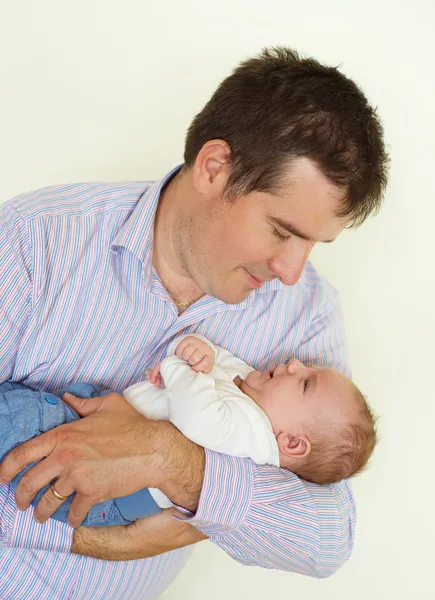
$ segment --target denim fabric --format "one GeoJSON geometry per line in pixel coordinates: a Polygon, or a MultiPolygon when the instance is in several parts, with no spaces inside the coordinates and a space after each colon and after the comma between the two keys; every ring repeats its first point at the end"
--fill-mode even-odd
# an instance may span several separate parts
{"type": "MultiPolygon", "coordinates": [[[[62,400],[61,396],[67,391],[82,398],[87,398],[108,393],[91,384],[83,383],[72,384],[53,394],[35,390],[22,384],[10,382],[0,383],[0,462],[13,448],[34,437],[59,425],[79,419],[79,415],[62,400]]],[[[102,526],[120,524],[127,524],[137,519],[161,512],[147,489],[143,489],[131,495],[97,504],[90,510],[82,525],[91,526],[102,526]]],[[[57,520],[67,522],[69,509],[73,496],[72,494],[51,517],[57,520]]],[[[24,473],[32,467],[34,463],[29,465],[15,477],[12,483],[16,486],[24,473]]],[[[35,506],[48,488],[46,485],[35,497],[31,504],[35,506]]]]}

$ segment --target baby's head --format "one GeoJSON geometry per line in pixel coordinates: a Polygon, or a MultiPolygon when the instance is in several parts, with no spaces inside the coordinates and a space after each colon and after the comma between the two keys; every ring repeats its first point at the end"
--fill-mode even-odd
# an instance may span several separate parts
{"type": "Polygon", "coordinates": [[[375,418],[361,393],[351,380],[336,370],[318,367],[307,367],[293,358],[287,365],[281,364],[269,371],[252,371],[241,385],[242,391],[253,399],[268,416],[278,443],[280,456],[280,466],[289,469],[305,480],[320,484],[333,483],[362,471],[372,453],[376,442],[375,418]]]}

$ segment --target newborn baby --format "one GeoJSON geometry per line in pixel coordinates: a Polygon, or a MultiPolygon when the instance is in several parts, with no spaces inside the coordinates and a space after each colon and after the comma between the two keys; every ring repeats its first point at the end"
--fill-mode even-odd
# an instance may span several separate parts
{"type": "Polygon", "coordinates": [[[215,346],[201,335],[178,337],[174,356],[169,356],[148,375],[150,382],[160,387],[164,381],[166,388],[164,393],[156,394],[152,405],[144,383],[139,383],[127,389],[125,397],[138,411],[156,418],[164,418],[174,423],[186,436],[200,445],[227,454],[250,458],[258,464],[269,464],[289,469],[303,479],[320,484],[332,483],[359,473],[366,464],[375,447],[376,437],[373,415],[362,394],[351,380],[336,370],[318,367],[307,367],[294,358],[286,365],[280,364],[272,370],[257,371],[226,350],[215,346]]]}
{"type": "MultiPolygon", "coordinates": [[[[373,450],[376,438],[373,416],[362,395],[350,380],[338,372],[328,368],[308,367],[294,359],[271,370],[257,371],[224,349],[214,345],[201,335],[180,336],[169,347],[167,357],[149,373],[148,379],[124,390],[124,397],[140,412],[149,418],[169,420],[187,437],[198,444],[215,451],[250,459],[259,464],[269,464],[289,469],[305,480],[320,484],[328,484],[348,477],[362,470],[373,450]]],[[[0,437],[0,459],[14,447],[32,437],[54,427],[81,417],[59,397],[66,391],[82,397],[101,395],[102,391],[90,383],[73,384],[56,395],[34,390],[22,384],[6,382],[0,385],[0,429],[6,434],[0,437]]],[[[82,524],[89,526],[126,524],[173,505],[159,489],[146,488],[131,495],[102,502],[92,507],[82,524]]],[[[52,514],[54,519],[67,522],[72,495],[52,514]]],[[[44,487],[31,502],[35,506],[48,487],[44,487]]],[[[16,484],[30,465],[12,481],[11,486],[16,484]]],[[[13,494],[8,494],[8,501],[12,502],[13,494]]]]}

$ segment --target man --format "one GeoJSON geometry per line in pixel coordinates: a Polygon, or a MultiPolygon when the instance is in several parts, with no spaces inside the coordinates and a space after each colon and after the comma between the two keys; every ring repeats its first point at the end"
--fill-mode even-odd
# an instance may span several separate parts
{"type": "MultiPolygon", "coordinates": [[[[306,363],[324,364],[348,372],[341,315],[336,292],[319,277],[307,259],[314,244],[332,242],[344,228],[358,225],[379,208],[386,181],[387,161],[380,122],[357,86],[338,71],[311,60],[301,60],[294,51],[282,48],[263,51],[259,57],[246,61],[220,86],[187,133],[184,164],[156,183],[86,184],[53,187],[19,197],[2,206],[0,237],[1,257],[0,380],[20,381],[50,391],[80,379],[119,391],[144,377],[144,372],[164,356],[168,344],[180,333],[200,332],[257,368],[266,368],[294,356],[306,363]]],[[[0,598],[155,598],[183,566],[187,546],[208,537],[239,562],[324,577],[333,573],[351,554],[354,532],[354,503],[347,483],[321,487],[300,480],[290,472],[203,450],[185,438],[168,422],[151,422],[136,413],[118,393],[92,400],[67,400],[85,418],[39,436],[11,452],[0,467],[1,584],[0,598]],[[65,498],[76,491],[70,512],[70,525],[77,527],[93,504],[107,498],[128,494],[146,486],[159,487],[183,512],[166,511],[125,528],[72,529],[48,518],[65,498]],[[9,482],[25,465],[44,458],[25,475],[16,490],[17,507],[25,510],[38,490],[52,480],[56,482],[42,498],[33,514],[45,527],[35,524],[31,511],[17,512],[9,482]]]]}

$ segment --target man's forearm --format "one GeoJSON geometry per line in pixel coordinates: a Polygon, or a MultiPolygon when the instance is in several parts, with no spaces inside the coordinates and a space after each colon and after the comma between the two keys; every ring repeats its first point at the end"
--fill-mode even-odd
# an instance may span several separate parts
{"type": "Polygon", "coordinates": [[[122,544],[123,537],[121,533],[122,526],[115,526],[113,527],[93,527],[95,528],[80,527],[74,530],[73,541],[71,549],[71,553],[84,555],[105,560],[122,560],[121,555],[120,548],[122,544]]]}
{"type": "Polygon", "coordinates": [[[154,439],[153,443],[154,451],[153,455],[156,473],[156,487],[160,488],[174,504],[181,506],[193,512],[197,509],[203,482],[205,466],[205,456],[204,449],[186,438],[181,432],[168,422],[156,421],[153,428],[154,439]]]}
{"type": "Polygon", "coordinates": [[[71,552],[104,560],[114,560],[121,561],[142,559],[151,557],[208,539],[205,535],[190,525],[174,518],[177,513],[176,509],[166,509],[160,513],[137,521],[131,525],[106,527],[81,527],[75,530],[71,552]]]}

